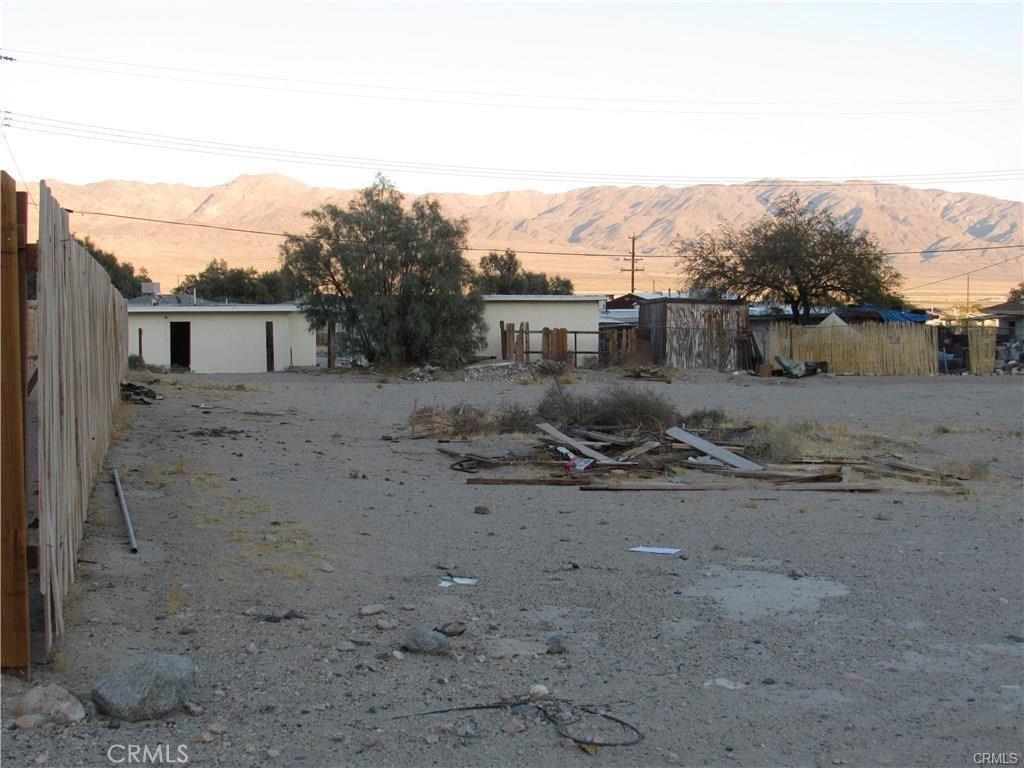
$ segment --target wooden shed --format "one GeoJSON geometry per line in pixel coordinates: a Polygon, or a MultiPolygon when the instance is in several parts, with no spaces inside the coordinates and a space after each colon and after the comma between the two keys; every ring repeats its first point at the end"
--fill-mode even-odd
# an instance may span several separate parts
{"type": "Polygon", "coordinates": [[[746,369],[752,366],[747,303],[739,300],[716,300],[664,297],[645,301],[640,304],[639,328],[650,334],[651,363],[684,369],[705,368],[720,370],[746,369]]]}

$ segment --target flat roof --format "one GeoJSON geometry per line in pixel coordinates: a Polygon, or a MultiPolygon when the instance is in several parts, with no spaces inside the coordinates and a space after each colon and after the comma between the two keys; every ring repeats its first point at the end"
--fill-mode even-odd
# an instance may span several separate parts
{"type": "Polygon", "coordinates": [[[127,309],[129,314],[141,313],[154,314],[179,313],[204,314],[239,313],[287,313],[304,311],[296,304],[292,303],[284,303],[280,304],[239,304],[217,305],[148,305],[128,304],[127,309]]]}
{"type": "Polygon", "coordinates": [[[603,294],[589,294],[555,295],[540,294],[534,295],[517,295],[489,294],[483,296],[484,301],[492,302],[513,301],[528,301],[561,302],[584,301],[588,302],[603,301],[607,300],[607,295],[603,294]]]}

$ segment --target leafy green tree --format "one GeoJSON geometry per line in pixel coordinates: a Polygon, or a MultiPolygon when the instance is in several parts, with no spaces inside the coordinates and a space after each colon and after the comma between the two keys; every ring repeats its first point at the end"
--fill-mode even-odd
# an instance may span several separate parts
{"type": "Polygon", "coordinates": [[[901,278],[873,238],[842,225],[828,211],[809,209],[795,193],[777,201],[763,218],[742,228],[726,226],[681,242],[678,247],[678,265],[690,286],[708,289],[719,294],[730,293],[749,300],[767,300],[786,304],[792,309],[794,322],[804,322],[813,306],[869,302],[883,307],[902,303],[896,292],[901,278]]]}
{"type": "Polygon", "coordinates": [[[284,272],[297,288],[312,327],[327,321],[342,323],[342,340],[351,352],[363,354],[372,363],[432,362],[454,367],[476,353],[483,339],[482,298],[467,293],[473,278],[473,267],[463,259],[467,228],[466,221],[445,218],[437,201],[417,199],[407,211],[403,206],[403,197],[389,181],[378,175],[373,185],[361,191],[344,209],[328,204],[305,214],[313,221],[307,236],[290,235],[281,248],[284,272]]]}
{"type": "Polygon", "coordinates": [[[96,259],[107,272],[113,285],[127,299],[134,298],[141,295],[141,282],[149,282],[149,277],[144,267],[136,274],[133,264],[126,262],[119,262],[115,255],[101,249],[87,236],[83,238],[73,238],[96,259]]]}
{"type": "Polygon", "coordinates": [[[506,249],[503,253],[491,252],[480,260],[480,270],[474,282],[475,289],[482,294],[520,295],[573,294],[572,280],[557,275],[549,279],[546,273],[530,272],[524,270],[514,250],[506,249]]]}
{"type": "Polygon", "coordinates": [[[213,259],[201,273],[187,275],[176,288],[176,292],[194,293],[201,298],[216,301],[227,301],[235,303],[260,304],[270,304],[288,301],[291,297],[288,284],[282,272],[277,270],[260,273],[254,268],[230,268],[224,260],[213,259]]]}
{"type": "Polygon", "coordinates": [[[1024,280],[1015,287],[1012,288],[1008,294],[1007,299],[1008,302],[1024,302],[1024,280]]]}

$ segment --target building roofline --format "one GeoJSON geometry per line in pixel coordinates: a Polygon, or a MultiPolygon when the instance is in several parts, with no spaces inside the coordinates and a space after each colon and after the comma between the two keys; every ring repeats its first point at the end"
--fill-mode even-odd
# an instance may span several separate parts
{"type": "Polygon", "coordinates": [[[546,301],[551,302],[582,301],[591,302],[607,300],[607,294],[584,294],[562,295],[550,295],[546,294],[528,295],[487,294],[482,296],[483,300],[489,302],[518,301],[546,301]]]}
{"type": "Polygon", "coordinates": [[[304,311],[295,303],[283,303],[281,304],[239,304],[217,305],[148,305],[128,304],[127,308],[128,314],[143,313],[149,314],[184,313],[212,313],[216,314],[227,313],[287,313],[304,311]]]}

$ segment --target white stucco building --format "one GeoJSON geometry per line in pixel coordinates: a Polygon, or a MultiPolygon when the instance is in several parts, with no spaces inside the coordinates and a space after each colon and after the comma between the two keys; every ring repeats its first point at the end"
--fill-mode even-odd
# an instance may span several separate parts
{"type": "Polygon", "coordinates": [[[291,366],[314,366],[316,362],[315,334],[310,330],[304,313],[296,304],[203,304],[195,305],[163,303],[153,297],[133,300],[128,306],[128,353],[141,355],[147,364],[187,368],[196,373],[246,373],[284,370],[291,366]]]}
{"type": "MultiPolygon", "coordinates": [[[[518,327],[521,322],[528,323],[531,331],[539,331],[546,327],[568,329],[568,349],[597,354],[599,347],[599,321],[600,311],[607,297],[599,294],[582,295],[484,295],[484,319],[488,327],[485,344],[479,354],[500,359],[501,353],[500,322],[518,327]]],[[[540,350],[540,337],[535,337],[531,344],[533,349],[540,350]]],[[[587,358],[579,354],[578,363],[583,364],[587,358]]]]}

